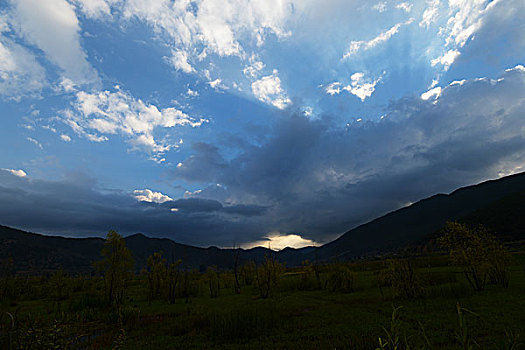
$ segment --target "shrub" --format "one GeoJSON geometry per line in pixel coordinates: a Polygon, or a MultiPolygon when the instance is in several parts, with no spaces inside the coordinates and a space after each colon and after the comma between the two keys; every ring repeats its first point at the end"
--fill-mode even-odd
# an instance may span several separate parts
{"type": "Polygon", "coordinates": [[[220,278],[216,267],[209,267],[206,273],[206,277],[208,284],[211,299],[212,298],[216,298],[219,296],[220,286],[220,278]]]}
{"type": "Polygon", "coordinates": [[[354,291],[355,283],[355,274],[347,265],[341,264],[333,264],[328,267],[328,276],[325,282],[325,288],[333,292],[344,292],[346,293],[354,291]]]}
{"type": "Polygon", "coordinates": [[[393,259],[389,261],[389,266],[387,272],[394,296],[403,296],[407,298],[415,298],[420,291],[421,286],[419,277],[416,273],[412,263],[409,259],[393,259]]]}
{"type": "Polygon", "coordinates": [[[490,282],[500,284],[504,287],[507,287],[509,282],[508,263],[508,254],[500,243],[481,225],[474,228],[470,228],[466,225],[456,222],[448,222],[443,230],[443,234],[438,241],[440,245],[449,251],[450,257],[453,264],[462,268],[465,276],[469,283],[476,291],[480,291],[484,289],[488,276],[490,282]]]}
{"type": "Polygon", "coordinates": [[[48,281],[48,285],[50,289],[50,294],[55,300],[60,301],[67,298],[69,293],[69,277],[62,271],[58,271],[53,273],[48,281]]]}
{"type": "Polygon", "coordinates": [[[266,299],[269,295],[271,290],[276,286],[281,275],[284,271],[284,267],[274,256],[270,254],[266,254],[264,263],[260,266],[256,268],[255,273],[257,286],[261,297],[266,299]]]}
{"type": "Polygon", "coordinates": [[[252,285],[255,279],[256,263],[250,260],[242,266],[241,272],[242,278],[244,285],[248,286],[252,285]]]}

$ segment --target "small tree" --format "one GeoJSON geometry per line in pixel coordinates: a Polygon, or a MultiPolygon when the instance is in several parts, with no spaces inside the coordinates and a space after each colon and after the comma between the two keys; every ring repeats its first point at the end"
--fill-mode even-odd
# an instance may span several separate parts
{"type": "Polygon", "coordinates": [[[147,273],[148,283],[149,296],[150,300],[152,300],[159,297],[161,293],[166,275],[166,266],[167,260],[162,257],[162,253],[155,252],[154,254],[147,258],[147,263],[148,269],[147,273]]]}
{"type": "Polygon", "coordinates": [[[393,259],[389,261],[389,265],[387,270],[388,280],[391,284],[392,290],[395,296],[403,296],[407,298],[414,298],[418,295],[420,288],[419,277],[416,272],[411,261],[408,259],[393,259]]]}
{"type": "Polygon", "coordinates": [[[488,242],[488,249],[487,256],[489,267],[488,271],[488,275],[490,283],[495,284],[500,284],[503,288],[507,288],[509,284],[509,279],[510,275],[508,267],[509,266],[510,258],[509,254],[503,246],[502,244],[497,241],[493,238],[488,242]]]}
{"type": "Polygon", "coordinates": [[[333,292],[343,292],[348,293],[354,291],[355,283],[355,274],[347,265],[335,263],[328,266],[328,276],[325,282],[325,288],[333,292]]]}
{"type": "Polygon", "coordinates": [[[241,293],[240,284],[240,276],[239,278],[240,273],[239,268],[240,248],[236,247],[236,245],[234,242],[233,249],[233,262],[234,282],[234,292],[235,294],[239,294],[241,293]]]}
{"type": "Polygon", "coordinates": [[[255,275],[258,289],[262,298],[266,298],[270,295],[270,290],[277,285],[280,276],[284,271],[284,266],[271,254],[266,254],[264,263],[260,266],[256,268],[255,275]]]}
{"type": "Polygon", "coordinates": [[[241,270],[242,274],[243,280],[244,285],[248,286],[252,285],[255,278],[256,265],[254,261],[250,260],[243,265],[241,270]]]}
{"type": "Polygon", "coordinates": [[[216,298],[219,296],[220,288],[220,277],[216,267],[214,266],[210,266],[212,267],[208,267],[208,269],[206,273],[206,277],[208,281],[208,284],[211,298],[216,298]]]}
{"type": "Polygon", "coordinates": [[[68,293],[68,283],[66,274],[61,270],[60,270],[53,273],[49,279],[48,284],[50,288],[51,295],[58,301],[60,301],[66,298],[68,293]]]}
{"type": "Polygon", "coordinates": [[[480,291],[484,289],[488,275],[496,283],[501,283],[504,287],[508,285],[508,256],[502,245],[481,225],[471,229],[467,225],[456,222],[447,222],[442,235],[438,241],[441,245],[449,251],[452,262],[456,265],[462,267],[465,276],[470,284],[475,290],[480,291]]]}
{"type": "Polygon", "coordinates": [[[180,277],[179,265],[181,264],[181,260],[171,263],[168,267],[166,271],[166,281],[165,283],[168,302],[171,304],[175,303],[175,301],[177,294],[177,288],[180,277]]]}
{"type": "Polygon", "coordinates": [[[122,302],[127,281],[132,278],[134,262],[130,251],[126,246],[124,238],[115,231],[112,230],[108,232],[101,254],[103,259],[95,264],[97,268],[104,278],[106,297],[109,304],[116,305],[120,305],[122,302]]]}

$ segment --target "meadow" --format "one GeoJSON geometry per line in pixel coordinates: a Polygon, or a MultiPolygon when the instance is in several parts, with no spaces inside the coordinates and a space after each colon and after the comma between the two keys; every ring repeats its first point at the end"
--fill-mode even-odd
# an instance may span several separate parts
{"type": "Polygon", "coordinates": [[[154,271],[144,271],[129,278],[119,305],[107,305],[104,280],[101,276],[68,276],[60,272],[47,276],[14,276],[1,278],[0,349],[208,349],[456,349],[523,349],[525,341],[525,253],[520,248],[510,254],[508,287],[488,282],[483,291],[476,291],[468,282],[461,268],[450,265],[449,256],[441,254],[325,264],[305,263],[302,267],[288,268],[278,265],[277,275],[271,277],[267,296],[261,288],[257,268],[252,264],[245,264],[239,270],[236,283],[234,272],[210,269],[206,272],[177,268],[177,284],[170,299],[163,291],[164,286],[155,284],[154,271]],[[395,281],[391,277],[400,271],[409,279],[395,281]]]}

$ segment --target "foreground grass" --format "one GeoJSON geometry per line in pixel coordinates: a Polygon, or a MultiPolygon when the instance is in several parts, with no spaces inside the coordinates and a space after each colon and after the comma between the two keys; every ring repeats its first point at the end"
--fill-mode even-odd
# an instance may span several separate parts
{"type": "MultiPolygon", "coordinates": [[[[475,293],[458,270],[444,265],[443,257],[419,258],[417,272],[422,278],[423,288],[416,299],[394,298],[390,288],[378,289],[376,275],[384,262],[369,262],[349,265],[356,275],[354,291],[349,293],[333,292],[326,289],[299,288],[302,270],[287,271],[269,299],[262,299],[253,286],[243,286],[240,294],[234,294],[230,282],[224,282],[218,298],[210,298],[205,281],[196,280],[192,297],[178,299],[173,305],[159,300],[148,301],[144,278],[136,278],[128,288],[125,303],[119,310],[106,307],[100,297],[101,280],[87,279],[61,299],[49,296],[44,279],[29,280],[26,285],[33,290],[18,300],[2,300],[1,305],[1,323],[0,348],[7,348],[8,337],[14,349],[25,340],[25,348],[55,348],[194,349],[216,348],[223,349],[336,349],[375,349],[379,347],[379,338],[398,337],[398,349],[413,348],[454,349],[458,348],[513,349],[525,348],[520,343],[525,341],[525,295],[524,254],[514,254],[511,268],[510,286],[506,289],[491,284],[484,291],[475,293]],[[398,308],[399,319],[392,324],[392,308],[398,308]],[[463,327],[458,324],[458,303],[461,307],[463,327]],[[11,327],[10,314],[15,318],[16,327],[11,327]],[[466,334],[467,342],[460,338],[466,334]]],[[[386,348],[395,348],[391,340],[386,348]]]]}

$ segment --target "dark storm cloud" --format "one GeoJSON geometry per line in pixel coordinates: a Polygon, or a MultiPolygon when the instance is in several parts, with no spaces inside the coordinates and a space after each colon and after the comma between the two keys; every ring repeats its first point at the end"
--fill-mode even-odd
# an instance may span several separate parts
{"type": "Polygon", "coordinates": [[[103,234],[110,228],[125,233],[143,232],[155,236],[166,236],[184,243],[203,245],[229,245],[234,241],[241,243],[257,241],[270,232],[296,232],[314,241],[326,241],[351,228],[384,213],[438,192],[448,192],[463,186],[525,169],[525,68],[519,67],[505,72],[499,80],[486,79],[469,81],[444,88],[439,99],[426,101],[416,97],[399,100],[391,104],[387,117],[378,122],[355,122],[345,127],[339,127],[328,117],[312,120],[296,115],[280,118],[271,134],[265,136],[267,141],[258,145],[246,145],[236,158],[227,159],[216,145],[197,143],[193,145],[193,154],[172,171],[174,181],[181,179],[197,183],[203,190],[188,194],[188,198],[169,201],[162,204],[139,202],[129,193],[99,189],[95,181],[74,173],[62,181],[42,181],[18,177],[6,171],[0,171],[0,223],[47,233],[63,233],[72,235],[103,234]]]}
{"type": "MultiPolygon", "coordinates": [[[[228,193],[221,193],[220,200],[271,205],[262,224],[266,231],[299,232],[310,239],[324,241],[358,224],[394,209],[439,192],[448,192],[462,186],[522,170],[525,163],[524,115],[525,99],[525,70],[519,67],[505,72],[500,80],[480,79],[446,87],[437,101],[407,98],[392,103],[387,117],[379,122],[353,123],[344,129],[335,127],[330,119],[310,120],[301,116],[290,116],[276,124],[273,137],[261,146],[249,146],[236,158],[229,160],[220,157],[220,152],[212,146],[195,149],[194,155],[173,171],[174,178],[189,180],[199,175],[199,183],[220,183],[228,193]],[[213,153],[214,164],[199,161],[209,158],[213,153]]],[[[204,191],[195,195],[219,199],[204,191]]]]}
{"type": "Polygon", "coordinates": [[[47,181],[33,180],[28,177],[18,177],[7,171],[0,169],[0,224],[17,227],[43,233],[82,236],[90,235],[103,236],[111,228],[125,234],[141,232],[154,236],[167,236],[179,241],[202,245],[231,243],[232,237],[240,237],[247,229],[245,220],[232,226],[231,222],[245,216],[252,217],[261,214],[266,208],[254,206],[236,205],[224,206],[218,201],[198,198],[182,199],[166,202],[162,204],[144,202],[140,202],[131,194],[119,191],[111,191],[98,189],[95,181],[77,173],[61,181],[47,181]],[[171,208],[178,208],[180,212],[173,212],[171,208]]]}

